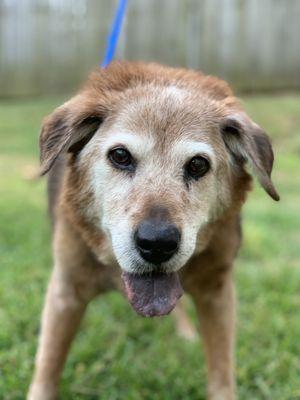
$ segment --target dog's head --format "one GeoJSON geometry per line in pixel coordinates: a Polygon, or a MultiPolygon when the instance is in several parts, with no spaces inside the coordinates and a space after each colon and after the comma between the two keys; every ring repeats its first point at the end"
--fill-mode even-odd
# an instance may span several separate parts
{"type": "Polygon", "coordinates": [[[124,274],[128,294],[136,309],[144,314],[165,314],[179,295],[178,283],[173,273],[183,267],[194,254],[201,251],[206,246],[205,231],[208,225],[220,218],[237,203],[236,193],[246,174],[244,166],[248,162],[262,186],[273,199],[278,200],[278,196],[270,178],[273,161],[273,152],[268,138],[261,128],[248,117],[236,100],[227,84],[215,78],[205,76],[197,72],[136,63],[114,63],[106,69],[94,73],[86,86],[79,94],[63,105],[45,120],[40,139],[42,168],[43,173],[47,173],[61,152],[72,152],[69,167],[72,172],[80,175],[80,182],[75,195],[82,200],[80,211],[93,227],[105,233],[111,242],[114,254],[124,274]],[[150,276],[159,276],[156,281],[157,291],[161,285],[170,294],[167,306],[153,305],[149,286],[153,287],[153,280],[150,276]],[[143,291],[148,300],[136,305],[136,291],[143,291]],[[145,284],[149,289],[140,289],[145,284]]]}

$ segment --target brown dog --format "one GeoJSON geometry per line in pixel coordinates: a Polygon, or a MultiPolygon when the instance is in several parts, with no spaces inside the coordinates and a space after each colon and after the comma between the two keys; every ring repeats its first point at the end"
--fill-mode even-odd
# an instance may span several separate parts
{"type": "MultiPolygon", "coordinates": [[[[57,399],[59,378],[71,341],[75,334],[88,302],[97,295],[111,289],[123,290],[134,309],[143,316],[167,315],[174,307],[183,289],[193,297],[201,322],[201,327],[208,367],[208,398],[215,400],[231,400],[235,398],[234,369],[234,326],[235,304],[232,277],[232,264],[240,245],[240,210],[251,187],[251,178],[244,168],[248,162],[264,189],[275,200],[280,199],[270,179],[273,161],[273,152],[268,138],[261,128],[249,119],[225,82],[195,71],[169,68],[154,64],[124,62],[111,64],[108,68],[94,72],[85,87],[74,97],[56,110],[44,122],[40,138],[42,174],[49,172],[49,190],[50,208],[54,223],[54,254],[55,264],[47,295],[34,377],[28,397],[31,400],[57,399]]],[[[179,316],[183,324],[188,325],[186,317],[180,309],[179,316]]]]}

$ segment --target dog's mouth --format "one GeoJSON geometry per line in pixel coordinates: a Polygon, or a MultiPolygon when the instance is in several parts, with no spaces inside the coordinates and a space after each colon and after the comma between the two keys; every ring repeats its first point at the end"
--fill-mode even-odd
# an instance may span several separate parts
{"type": "Polygon", "coordinates": [[[148,317],[161,316],[169,314],[175,306],[177,301],[183,294],[183,290],[177,273],[176,272],[165,274],[167,273],[163,273],[148,275],[141,275],[123,272],[122,277],[125,287],[126,294],[131,305],[138,314],[148,317]]]}

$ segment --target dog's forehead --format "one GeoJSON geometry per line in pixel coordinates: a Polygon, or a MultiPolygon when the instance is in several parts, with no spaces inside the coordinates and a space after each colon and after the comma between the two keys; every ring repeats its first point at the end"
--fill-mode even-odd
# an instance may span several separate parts
{"type": "Polygon", "coordinates": [[[161,141],[163,139],[168,141],[177,140],[183,137],[187,137],[192,138],[192,136],[199,137],[199,135],[204,135],[215,122],[215,108],[205,96],[199,96],[184,87],[180,87],[171,84],[167,86],[158,86],[149,84],[136,88],[125,93],[120,106],[120,111],[117,116],[116,123],[122,130],[137,132],[141,135],[149,135],[161,141]]]}

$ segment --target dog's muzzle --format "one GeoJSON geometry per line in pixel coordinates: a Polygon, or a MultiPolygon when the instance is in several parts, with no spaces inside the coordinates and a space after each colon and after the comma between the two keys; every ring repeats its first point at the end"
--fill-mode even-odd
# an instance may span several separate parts
{"type": "Polygon", "coordinates": [[[141,257],[153,266],[147,273],[131,273],[123,271],[122,276],[126,294],[130,303],[137,313],[146,316],[160,316],[168,314],[175,306],[177,301],[183,293],[177,272],[165,272],[164,267],[159,265],[170,260],[179,249],[181,236],[179,229],[176,226],[165,219],[153,218],[149,218],[141,222],[135,232],[134,237],[135,245],[141,257]]]}

